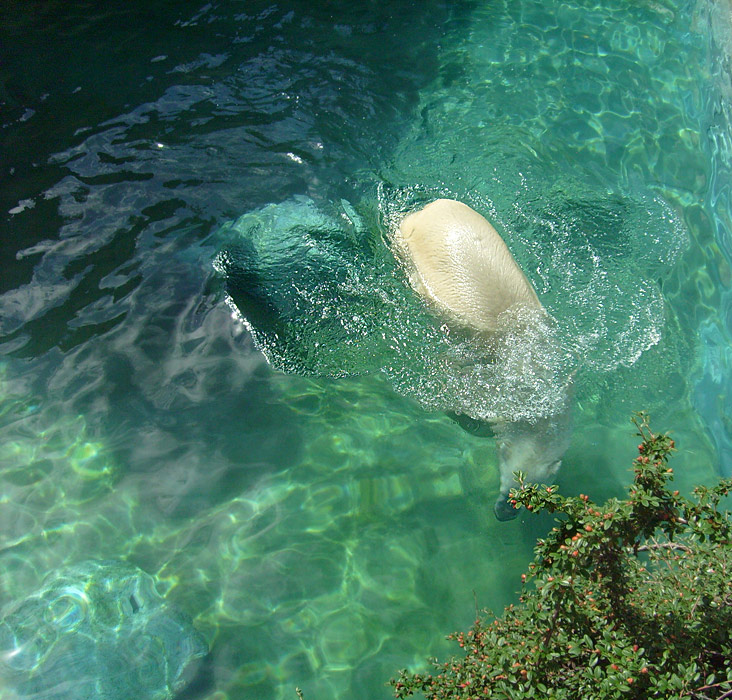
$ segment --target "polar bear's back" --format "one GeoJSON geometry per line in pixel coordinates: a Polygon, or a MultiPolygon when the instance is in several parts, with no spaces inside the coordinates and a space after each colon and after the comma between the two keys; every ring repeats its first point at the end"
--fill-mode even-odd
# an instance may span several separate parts
{"type": "Polygon", "coordinates": [[[438,199],[422,209],[407,216],[401,223],[396,240],[413,285],[420,294],[435,304],[442,313],[461,325],[483,332],[490,332],[496,330],[498,314],[519,303],[541,310],[541,305],[532,286],[514,259],[501,237],[485,218],[465,204],[454,200],[438,199]]]}

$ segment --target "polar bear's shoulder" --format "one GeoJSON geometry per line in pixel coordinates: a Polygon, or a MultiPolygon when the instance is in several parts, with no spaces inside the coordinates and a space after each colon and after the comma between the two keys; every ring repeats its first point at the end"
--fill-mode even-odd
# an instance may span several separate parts
{"type": "Polygon", "coordinates": [[[403,219],[395,236],[397,253],[404,263],[411,282],[417,291],[436,306],[440,312],[459,324],[481,332],[495,331],[498,315],[514,305],[522,304],[541,309],[541,305],[532,286],[514,259],[504,241],[495,229],[482,215],[463,203],[448,199],[438,199],[403,219]]]}

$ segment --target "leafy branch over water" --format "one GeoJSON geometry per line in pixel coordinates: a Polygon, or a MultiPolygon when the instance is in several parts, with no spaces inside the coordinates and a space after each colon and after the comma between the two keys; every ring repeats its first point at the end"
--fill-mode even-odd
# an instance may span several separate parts
{"type": "Polygon", "coordinates": [[[392,683],[398,700],[420,692],[429,700],[455,700],[551,698],[557,700],[645,699],[651,697],[720,700],[732,697],[732,524],[729,512],[720,507],[720,501],[732,491],[732,479],[721,480],[715,487],[698,487],[690,500],[668,486],[674,475],[667,463],[676,446],[670,436],[652,432],[647,414],[639,412],[633,420],[641,441],[633,463],[634,477],[626,500],[612,499],[598,506],[585,495],[565,497],[553,486],[530,484],[518,473],[519,487],[511,492],[512,505],[534,512],[545,510],[557,516],[556,527],[536,545],[534,561],[522,577],[523,585],[519,603],[508,607],[499,619],[478,618],[469,632],[449,635],[461,648],[461,655],[444,662],[433,660],[434,673],[415,674],[404,671],[392,683]]]}

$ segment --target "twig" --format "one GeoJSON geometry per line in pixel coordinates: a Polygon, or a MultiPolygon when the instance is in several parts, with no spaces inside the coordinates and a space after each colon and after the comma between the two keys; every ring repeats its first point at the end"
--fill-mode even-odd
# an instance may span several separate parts
{"type": "MultiPolygon", "coordinates": [[[[701,694],[701,691],[707,690],[725,685],[729,683],[729,680],[725,680],[720,682],[702,686],[690,692],[691,697],[697,697],[697,695],[702,698],[708,698],[708,696],[701,694]]],[[[732,697],[732,689],[727,691],[717,698],[717,700],[724,700],[732,697]]]]}
{"type": "Polygon", "coordinates": [[[675,542],[669,542],[647,544],[638,546],[637,551],[649,551],[661,549],[680,550],[689,553],[693,553],[693,550],[688,546],[675,542]]]}

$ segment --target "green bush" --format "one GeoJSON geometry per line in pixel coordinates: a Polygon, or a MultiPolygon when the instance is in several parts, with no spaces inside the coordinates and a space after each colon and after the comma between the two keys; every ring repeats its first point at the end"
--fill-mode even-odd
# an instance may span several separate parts
{"type": "Polygon", "coordinates": [[[557,523],[545,539],[539,540],[517,605],[508,607],[500,619],[478,619],[470,631],[449,635],[462,649],[460,655],[443,663],[434,660],[432,674],[413,674],[403,671],[392,682],[396,698],[406,698],[420,691],[429,700],[527,699],[588,700],[667,698],[732,699],[732,522],[719,501],[732,490],[732,479],[723,480],[713,488],[697,487],[691,500],[668,488],[673,471],[666,465],[675,445],[668,435],[652,433],[645,413],[633,418],[641,440],[633,465],[635,476],[626,500],[611,499],[599,507],[585,495],[564,498],[555,487],[526,484],[522,474],[516,474],[520,487],[511,492],[513,507],[558,514],[557,523]]]}

